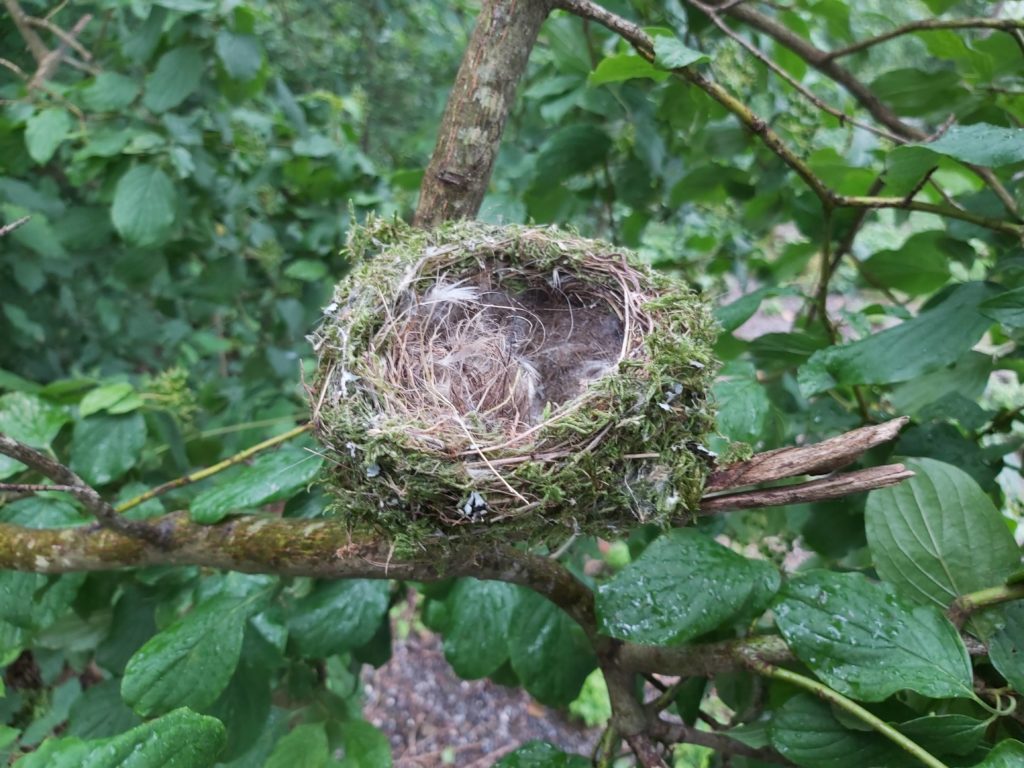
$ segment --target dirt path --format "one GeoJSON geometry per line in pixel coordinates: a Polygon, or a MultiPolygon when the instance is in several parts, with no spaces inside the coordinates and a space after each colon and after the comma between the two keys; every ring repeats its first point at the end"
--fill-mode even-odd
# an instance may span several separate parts
{"type": "Polygon", "coordinates": [[[589,755],[600,732],[568,721],[561,713],[538,704],[521,689],[506,688],[487,680],[463,681],[454,674],[444,657],[439,637],[414,631],[404,640],[395,640],[392,659],[378,670],[364,672],[365,718],[386,733],[390,740],[396,768],[430,768],[434,766],[453,766],[457,768],[488,768],[503,755],[529,740],[546,740],[567,751],[589,755]]]}

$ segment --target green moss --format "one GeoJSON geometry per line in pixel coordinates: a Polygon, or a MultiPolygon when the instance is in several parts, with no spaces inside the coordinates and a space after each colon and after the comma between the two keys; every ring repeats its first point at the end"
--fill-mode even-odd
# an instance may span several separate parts
{"type": "Polygon", "coordinates": [[[708,467],[695,450],[714,427],[714,412],[707,395],[716,366],[712,353],[715,329],[708,305],[684,285],[649,269],[620,248],[555,229],[455,223],[427,232],[393,222],[375,222],[352,233],[348,255],[356,266],[338,288],[318,335],[319,367],[311,401],[319,439],[331,451],[333,469],[327,482],[338,498],[338,511],[389,534],[403,549],[432,536],[558,542],[574,532],[616,535],[641,522],[667,523],[697,509],[708,467]],[[431,414],[398,413],[387,405],[397,393],[375,363],[387,350],[379,335],[387,317],[399,313],[403,295],[442,272],[458,278],[494,268],[500,264],[503,290],[525,290],[555,270],[620,295],[627,282],[643,300],[629,338],[629,354],[576,398],[550,409],[550,419],[509,446],[507,436],[466,415],[465,422],[472,435],[440,440],[423,436],[432,426],[431,414]],[[483,499],[487,508],[478,522],[462,511],[469,499],[483,499]],[[485,459],[470,446],[488,446],[485,459]]]}

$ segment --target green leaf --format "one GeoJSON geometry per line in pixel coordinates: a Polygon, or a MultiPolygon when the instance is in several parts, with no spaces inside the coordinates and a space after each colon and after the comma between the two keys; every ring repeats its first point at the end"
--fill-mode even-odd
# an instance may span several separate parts
{"type": "Polygon", "coordinates": [[[725,437],[733,441],[755,444],[764,437],[765,425],[771,410],[771,404],[766,389],[758,380],[756,371],[753,365],[747,362],[739,362],[734,361],[726,365],[713,385],[713,393],[718,405],[718,428],[725,437]]]}
{"type": "Polygon", "coordinates": [[[323,723],[307,723],[299,725],[279,740],[263,768],[294,768],[299,765],[308,768],[325,768],[330,757],[326,732],[323,723]]]}
{"type": "Polygon", "coordinates": [[[154,112],[163,112],[179,105],[198,88],[203,72],[203,62],[200,52],[192,46],[182,46],[171,50],[162,55],[152,73],[146,77],[143,103],[146,108],[154,112]]]}
{"type": "Polygon", "coordinates": [[[670,75],[656,67],[645,59],[635,54],[618,54],[602,60],[588,78],[588,84],[594,86],[625,81],[631,79],[638,78],[651,79],[659,82],[665,79],[670,75]]]}
{"type": "Polygon", "coordinates": [[[967,125],[953,125],[937,140],[927,143],[917,144],[934,152],[952,157],[963,162],[982,166],[995,167],[1024,161],[1024,129],[1001,127],[984,123],[967,125]]]}
{"type": "Polygon", "coordinates": [[[911,690],[933,698],[969,698],[973,696],[971,663],[958,632],[939,610],[930,606],[915,606],[886,585],[874,584],[858,573],[844,574],[816,571],[795,578],[784,586],[775,605],[775,621],[794,653],[828,685],[843,694],[862,701],[880,701],[901,690],[911,690]]]}
{"type": "Polygon", "coordinates": [[[915,416],[933,404],[949,396],[958,395],[965,398],[975,405],[984,392],[993,369],[992,356],[970,351],[951,365],[912,379],[893,388],[889,397],[893,410],[897,413],[915,416]]]}
{"type": "Polygon", "coordinates": [[[895,725],[896,729],[935,755],[967,755],[977,747],[991,724],[991,720],[981,720],[961,714],[944,714],[942,715],[928,715],[895,725]]]}
{"type": "Polygon", "coordinates": [[[284,271],[284,276],[307,282],[313,282],[321,280],[328,276],[328,267],[326,262],[321,260],[305,259],[298,259],[288,264],[284,271]]]}
{"type": "Polygon", "coordinates": [[[1024,768],[1024,743],[1011,739],[1006,739],[998,743],[989,753],[981,763],[976,764],[973,768],[1024,768]]]}
{"type": "Polygon", "coordinates": [[[898,249],[878,251],[863,263],[862,270],[876,284],[914,295],[921,295],[934,292],[946,284],[950,278],[949,265],[951,254],[943,245],[950,243],[961,244],[939,232],[924,232],[913,235],[898,249]]]}
{"type": "Polygon", "coordinates": [[[577,697],[587,677],[597,664],[591,646],[581,627],[553,603],[531,591],[523,590],[512,617],[508,641],[511,666],[526,690],[540,702],[555,707],[565,707],[577,697]]]}
{"type": "Polygon", "coordinates": [[[126,413],[141,407],[143,403],[140,397],[136,394],[133,386],[126,382],[116,382],[100,386],[90,391],[84,396],[79,405],[79,417],[85,417],[105,410],[114,414],[126,413]]]}
{"type": "Polygon", "coordinates": [[[83,103],[91,110],[103,112],[114,112],[122,110],[129,106],[139,94],[140,89],[138,83],[132,78],[115,72],[103,72],[96,76],[94,80],[82,92],[83,103]]]}
{"type": "Polygon", "coordinates": [[[289,612],[288,624],[291,642],[302,657],[323,658],[362,646],[371,640],[386,615],[390,590],[387,582],[380,580],[349,579],[318,583],[310,593],[296,602],[289,612]]]}
{"type": "Polygon", "coordinates": [[[538,154],[535,165],[537,171],[532,185],[534,189],[544,190],[559,183],[572,176],[588,171],[603,161],[611,145],[611,140],[605,131],[596,125],[588,123],[569,124],[556,131],[544,142],[538,154]]]}
{"type": "MultiPolygon", "coordinates": [[[[67,611],[85,579],[85,574],[81,573],[58,576],[24,572],[0,571],[0,620],[22,629],[38,631],[51,625],[67,611]]],[[[40,554],[35,560],[36,566],[42,566],[47,560],[40,554]]]]}
{"type": "Polygon", "coordinates": [[[778,589],[780,575],[767,562],[748,560],[694,529],[682,528],[665,533],[648,546],[638,558],[600,588],[595,599],[601,633],[624,640],[660,645],[681,644],[719,627],[745,609],[753,598],[766,599],[778,589]]]}
{"type": "Polygon", "coordinates": [[[203,709],[214,703],[228,684],[239,661],[245,625],[253,604],[253,600],[225,595],[221,595],[200,604],[189,613],[148,640],[130,659],[125,669],[121,690],[125,702],[143,718],[184,706],[203,709]]]}
{"type": "Polygon", "coordinates": [[[26,147],[31,158],[38,164],[45,164],[52,158],[57,149],[69,135],[72,127],[72,120],[70,115],[66,110],[58,108],[49,108],[35,114],[26,121],[25,138],[26,147]]]}
{"type": "Polygon", "coordinates": [[[465,679],[477,679],[491,675],[509,659],[508,635],[511,618],[519,597],[519,590],[512,584],[468,578],[457,581],[446,599],[450,619],[444,635],[444,650],[446,658],[458,675],[465,679]]]}
{"type": "MultiPolygon", "coordinates": [[[[21,392],[11,392],[0,397],[0,432],[14,439],[36,448],[44,449],[48,448],[63,426],[70,418],[65,408],[53,405],[32,394],[21,392]]],[[[0,455],[0,479],[5,479],[24,469],[24,465],[6,456],[0,455]]]]}
{"type": "Polygon", "coordinates": [[[262,65],[262,52],[257,38],[252,35],[238,34],[222,29],[217,35],[215,47],[217,55],[224,67],[225,72],[233,79],[244,81],[250,80],[258,74],[262,65]]]}
{"type": "Polygon", "coordinates": [[[1006,326],[1017,329],[1024,328],[1024,286],[1001,294],[985,301],[979,306],[982,314],[1006,326]]]}
{"type": "Polygon", "coordinates": [[[218,720],[182,708],[139,726],[125,733],[98,743],[88,742],[91,747],[80,768],[203,768],[213,765],[224,741],[224,727],[218,720]]]}
{"type": "Polygon", "coordinates": [[[361,720],[344,721],[340,726],[342,743],[345,755],[338,768],[391,768],[392,764],[390,744],[386,735],[369,723],[361,720]]]}
{"type": "Polygon", "coordinates": [[[789,287],[765,286],[742,296],[738,299],[726,305],[715,307],[714,314],[715,318],[722,327],[723,331],[730,333],[741,326],[754,315],[765,299],[781,296],[799,295],[798,291],[789,287]]]}
{"type": "Polygon", "coordinates": [[[835,346],[816,352],[797,374],[801,391],[807,397],[826,391],[837,385],[880,384],[905,381],[954,362],[973,346],[993,323],[981,314],[979,308],[982,302],[991,296],[994,289],[988,285],[976,282],[959,285],[950,292],[941,303],[922,312],[916,317],[901,324],[843,346],[835,346]]]}
{"type": "Polygon", "coordinates": [[[689,66],[695,63],[710,60],[707,55],[686,46],[674,36],[660,35],[655,37],[654,43],[655,53],[655,64],[663,69],[672,70],[689,66]]]}
{"type": "Polygon", "coordinates": [[[263,454],[225,481],[199,494],[193,502],[191,509],[192,517],[196,522],[210,524],[218,522],[230,514],[257,508],[265,504],[287,498],[308,484],[315,478],[323,463],[322,457],[297,447],[285,447],[273,453],[263,454]]]}
{"type": "MultiPolygon", "coordinates": [[[[1018,691],[1024,690],[1024,601],[1015,601],[999,608],[997,612],[1002,621],[1002,625],[989,640],[989,654],[992,664],[1007,681],[1018,691]]],[[[987,619],[990,612],[986,612],[987,619]]]]}
{"type": "Polygon", "coordinates": [[[62,498],[33,496],[6,503],[0,510],[0,521],[34,529],[61,528],[81,524],[89,520],[75,506],[62,498]]]}
{"type": "Polygon", "coordinates": [[[119,478],[137,464],[146,441],[147,431],[145,421],[139,412],[126,415],[101,415],[93,416],[75,423],[71,443],[71,468],[92,485],[103,485],[119,478]]]}
{"type": "Polygon", "coordinates": [[[532,741],[524,744],[514,751],[506,755],[494,764],[493,768],[586,768],[591,765],[590,760],[578,755],[568,755],[550,743],[539,741],[532,741]]]}
{"type": "Polygon", "coordinates": [[[154,166],[136,165],[121,177],[116,185],[111,211],[112,222],[117,231],[128,243],[139,246],[149,246],[157,244],[166,238],[175,220],[176,196],[172,182],[162,170],[154,166]]]}
{"type": "Polygon", "coordinates": [[[115,736],[140,724],[140,720],[124,703],[121,697],[119,679],[111,678],[87,688],[71,707],[68,719],[68,725],[64,735],[87,739],[96,739],[115,736]]]}
{"type": "Polygon", "coordinates": [[[990,499],[967,473],[955,466],[926,458],[906,460],[906,465],[916,476],[898,485],[873,491],[868,496],[865,514],[866,533],[875,566],[879,576],[919,602],[930,603],[945,608],[960,595],[1001,584],[1020,566],[1020,554],[1012,534],[990,499]]]}
{"type": "Polygon", "coordinates": [[[797,765],[809,768],[866,768],[870,766],[884,766],[894,768],[908,763],[896,746],[874,731],[853,731],[846,728],[836,719],[828,705],[807,694],[801,693],[789,699],[773,715],[769,731],[772,745],[785,757],[797,765]]]}
{"type": "Polygon", "coordinates": [[[214,765],[224,739],[224,726],[216,719],[198,714],[187,709],[180,709],[152,721],[138,726],[120,735],[101,740],[83,741],[76,738],[49,739],[37,750],[19,759],[15,764],[19,768],[206,768],[214,765]]]}

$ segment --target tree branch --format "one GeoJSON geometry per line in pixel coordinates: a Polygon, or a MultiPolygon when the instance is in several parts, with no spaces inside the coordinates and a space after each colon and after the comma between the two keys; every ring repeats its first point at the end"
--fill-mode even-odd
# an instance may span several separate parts
{"type": "Polygon", "coordinates": [[[852,472],[839,474],[818,480],[800,484],[721,495],[703,499],[701,505],[701,514],[715,514],[727,511],[806,503],[844,497],[898,484],[915,475],[901,464],[896,464],[868,468],[852,472]]]}
{"type": "Polygon", "coordinates": [[[549,0],[485,0],[448,99],[439,129],[438,140],[422,182],[419,201],[414,220],[416,226],[429,228],[444,221],[474,217],[479,210],[491,176],[500,141],[516,90],[541,27],[551,8],[549,0]]]}
{"type": "Polygon", "coordinates": [[[763,51],[727,25],[719,14],[717,9],[698,0],[685,0],[692,6],[703,13],[727,36],[736,42],[770,70],[780,77],[817,108],[838,119],[841,125],[847,123],[894,142],[902,144],[903,138],[890,132],[865,123],[835,107],[828,104],[811,91],[763,51]]]}
{"type": "Polygon", "coordinates": [[[213,465],[162,484],[123,502],[114,509],[118,513],[122,513],[160,495],[175,489],[189,485],[207,478],[249,459],[256,454],[301,435],[311,430],[313,426],[311,422],[292,429],[286,432],[257,444],[213,465]]]}
{"type": "Polygon", "coordinates": [[[818,475],[830,473],[849,465],[873,448],[894,440],[909,421],[909,417],[900,417],[880,424],[864,427],[808,446],[783,448],[758,454],[748,460],[729,465],[712,473],[705,485],[705,493],[713,493],[805,475],[818,475]]]}
{"type": "Polygon", "coordinates": [[[123,518],[101,497],[99,493],[69,468],[31,447],[0,433],[0,453],[21,462],[60,485],[68,487],[69,491],[89,512],[95,516],[101,525],[119,533],[155,544],[162,545],[163,541],[159,531],[144,523],[123,518]]]}
{"type": "Polygon", "coordinates": [[[788,766],[795,765],[770,747],[752,747],[725,734],[704,731],[688,726],[684,723],[673,723],[658,719],[650,727],[651,735],[665,744],[688,743],[711,749],[721,755],[730,755],[750,758],[754,760],[788,766]]]}
{"type": "MultiPolygon", "coordinates": [[[[976,215],[951,206],[947,207],[902,198],[868,197],[839,195],[814,174],[809,165],[772,130],[766,121],[720,85],[704,76],[691,66],[672,70],[673,75],[696,85],[735,116],[806,183],[819,199],[825,210],[837,207],[864,208],[892,208],[921,211],[962,220],[1024,240],[1024,226],[1007,221],[976,215]]],[[[579,16],[595,21],[627,40],[642,57],[651,62],[655,61],[653,40],[642,28],[589,0],[554,0],[557,7],[579,16]]],[[[772,25],[781,27],[780,37],[793,37],[805,47],[809,47],[819,54],[824,53],[767,17],[756,15],[772,25]]],[[[881,107],[882,112],[902,125],[859,81],[854,81],[881,107]]],[[[749,12],[744,6],[736,6],[729,11],[736,14],[749,12]]],[[[842,69],[832,63],[825,66],[842,69]]]]}
{"type": "Polygon", "coordinates": [[[920,31],[952,29],[992,29],[1005,31],[1011,33],[1015,30],[1024,30],[1024,21],[1013,19],[997,19],[983,17],[979,18],[947,19],[933,18],[913,21],[881,34],[861,40],[847,46],[825,53],[825,60],[830,61],[856,53],[900,36],[920,31]]]}
{"type": "Polygon", "coordinates": [[[11,233],[27,223],[31,218],[31,216],[25,216],[0,227],[0,237],[3,237],[11,233]]]}
{"type": "Polygon", "coordinates": [[[27,15],[16,0],[3,0],[6,7],[19,33],[24,41],[37,65],[41,65],[50,52],[39,36],[30,26],[27,15]]]}
{"type": "MultiPolygon", "coordinates": [[[[795,53],[810,65],[843,87],[879,122],[895,134],[907,141],[928,141],[930,136],[926,132],[903,121],[868,87],[851,72],[838,64],[830,53],[819,48],[781,23],[745,5],[736,5],[725,8],[725,12],[759,30],[795,53]]],[[[1013,196],[1009,193],[990,169],[970,164],[965,164],[977,175],[990,186],[1010,214],[1019,220],[1019,210],[1013,196]]]]}

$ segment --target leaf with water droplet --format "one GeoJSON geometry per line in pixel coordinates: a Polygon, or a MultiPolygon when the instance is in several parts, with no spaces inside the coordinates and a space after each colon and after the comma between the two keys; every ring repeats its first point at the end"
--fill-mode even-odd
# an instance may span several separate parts
{"type": "Polygon", "coordinates": [[[747,559],[694,529],[676,529],[660,536],[633,562],[597,591],[596,602],[600,632],[621,639],[660,645],[680,644],[714,629],[743,613],[760,613],[779,587],[779,575],[775,568],[766,562],[747,559]]]}
{"type": "Polygon", "coordinates": [[[957,630],[936,607],[915,605],[893,591],[888,585],[872,583],[861,574],[815,571],[798,576],[783,587],[775,604],[776,624],[795,654],[828,685],[843,694],[864,701],[880,701],[901,690],[911,690],[933,698],[972,698],[972,670],[969,657],[957,630]]]}

